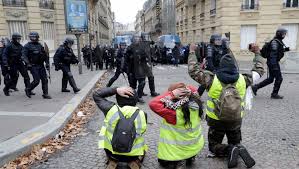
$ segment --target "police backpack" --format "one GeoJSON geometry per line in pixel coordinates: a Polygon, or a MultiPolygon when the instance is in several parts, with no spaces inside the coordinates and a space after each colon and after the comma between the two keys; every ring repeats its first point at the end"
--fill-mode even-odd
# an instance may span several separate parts
{"type": "Polygon", "coordinates": [[[222,121],[237,121],[241,120],[242,103],[242,99],[236,87],[236,83],[232,84],[229,84],[225,85],[221,83],[221,84],[223,88],[219,98],[219,100],[214,99],[213,101],[215,106],[215,113],[218,118],[222,121]]]}
{"type": "Polygon", "coordinates": [[[134,120],[135,120],[139,113],[139,109],[138,108],[130,118],[126,118],[120,110],[118,107],[118,113],[120,118],[116,125],[113,135],[111,143],[112,145],[113,151],[120,153],[129,153],[131,150],[133,146],[136,136],[136,129],[134,124],[134,120]]]}

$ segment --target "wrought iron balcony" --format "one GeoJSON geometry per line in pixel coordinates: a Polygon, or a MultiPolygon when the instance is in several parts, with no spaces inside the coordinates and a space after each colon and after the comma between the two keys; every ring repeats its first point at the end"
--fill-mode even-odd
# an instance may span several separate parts
{"type": "Polygon", "coordinates": [[[259,8],[259,4],[253,4],[255,5],[251,4],[253,5],[248,5],[242,4],[241,7],[241,11],[252,10],[258,10],[259,8]]]}
{"type": "Polygon", "coordinates": [[[40,0],[39,3],[39,7],[45,9],[53,9],[54,11],[54,4],[53,0],[40,0]]]}
{"type": "Polygon", "coordinates": [[[216,9],[212,9],[211,11],[210,9],[210,15],[216,15],[216,9]]]}
{"type": "Polygon", "coordinates": [[[3,6],[18,7],[26,7],[26,1],[24,0],[2,0],[3,4],[3,6]]]}
{"type": "Polygon", "coordinates": [[[297,3],[293,2],[294,3],[283,3],[283,8],[299,8],[299,5],[297,1],[297,3]]]}

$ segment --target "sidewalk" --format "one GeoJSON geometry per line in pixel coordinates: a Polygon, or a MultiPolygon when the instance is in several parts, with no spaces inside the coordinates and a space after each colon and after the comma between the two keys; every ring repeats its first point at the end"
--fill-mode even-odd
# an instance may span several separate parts
{"type": "MultiPolygon", "coordinates": [[[[18,86],[16,87],[20,90],[17,92],[12,92],[10,97],[6,97],[1,90],[0,95],[0,143],[22,133],[35,127],[45,123],[59,111],[69,100],[75,96],[74,92],[68,93],[61,93],[61,85],[62,71],[55,71],[53,66],[51,72],[51,85],[49,81],[49,93],[53,99],[49,100],[42,99],[42,95],[41,84],[33,91],[37,94],[30,99],[26,97],[24,90],[24,84],[22,76],[19,77],[18,86]]],[[[83,74],[81,75],[78,74],[78,66],[72,67],[72,71],[78,87],[82,89],[99,71],[95,71],[91,72],[85,68],[83,70],[83,74]]],[[[71,88],[68,84],[68,88],[71,89],[71,88]]],[[[2,89],[4,87],[2,84],[2,89]]]]}

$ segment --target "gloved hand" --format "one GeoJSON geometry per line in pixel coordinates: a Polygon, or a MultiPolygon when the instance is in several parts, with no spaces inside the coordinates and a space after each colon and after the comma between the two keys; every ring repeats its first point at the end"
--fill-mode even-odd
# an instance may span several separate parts
{"type": "Polygon", "coordinates": [[[284,49],[286,53],[287,52],[291,50],[289,49],[291,48],[287,47],[284,49]]]}

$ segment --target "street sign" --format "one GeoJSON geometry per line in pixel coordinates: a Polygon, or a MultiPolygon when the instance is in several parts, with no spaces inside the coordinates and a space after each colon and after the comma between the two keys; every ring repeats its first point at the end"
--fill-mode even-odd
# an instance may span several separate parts
{"type": "Polygon", "coordinates": [[[66,29],[67,34],[83,34],[88,33],[88,8],[87,10],[88,5],[86,0],[64,0],[65,9],[65,13],[66,29]]]}

